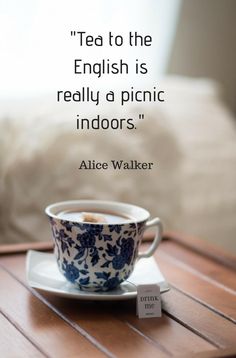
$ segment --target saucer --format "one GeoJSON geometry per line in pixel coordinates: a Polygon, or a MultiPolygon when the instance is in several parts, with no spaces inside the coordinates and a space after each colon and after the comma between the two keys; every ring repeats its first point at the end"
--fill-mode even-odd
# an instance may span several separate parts
{"type": "Polygon", "coordinates": [[[103,292],[95,292],[83,291],[79,289],[74,285],[66,280],[64,276],[59,271],[54,254],[41,252],[31,250],[27,252],[26,265],[26,270],[28,285],[33,288],[59,296],[84,300],[123,300],[132,299],[137,296],[137,291],[136,286],[142,284],[159,284],[161,293],[169,290],[169,287],[157,265],[153,257],[140,259],[136,264],[133,272],[127,281],[122,282],[119,287],[111,291],[103,292]]]}

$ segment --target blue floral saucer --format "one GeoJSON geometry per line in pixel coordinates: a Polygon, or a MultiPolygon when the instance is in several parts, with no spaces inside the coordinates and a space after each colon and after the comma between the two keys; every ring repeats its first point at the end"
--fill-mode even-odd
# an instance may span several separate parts
{"type": "Polygon", "coordinates": [[[28,285],[34,288],[59,296],[84,300],[123,300],[135,298],[137,294],[136,286],[140,284],[159,284],[161,292],[169,291],[169,287],[158,267],[153,257],[143,258],[136,263],[135,268],[128,280],[124,282],[117,288],[111,291],[101,292],[92,292],[80,290],[71,283],[67,281],[63,275],[59,271],[54,254],[41,252],[31,250],[27,252],[26,265],[26,270],[28,285]]]}

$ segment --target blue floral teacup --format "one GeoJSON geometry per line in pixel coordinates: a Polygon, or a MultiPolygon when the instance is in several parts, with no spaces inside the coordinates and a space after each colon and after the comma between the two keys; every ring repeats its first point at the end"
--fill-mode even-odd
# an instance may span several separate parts
{"type": "Polygon", "coordinates": [[[76,200],[74,201],[67,201],[53,204],[47,207],[45,211],[50,220],[55,247],[55,253],[59,269],[66,279],[76,285],[80,289],[94,291],[107,291],[115,288],[130,276],[138,259],[151,256],[157,248],[162,236],[162,225],[159,218],[149,220],[150,215],[148,211],[140,207],[128,204],[116,202],[91,200],[76,200]],[[138,252],[144,231],[152,226],[156,226],[157,230],[156,235],[149,249],[143,253],[138,252]],[[96,212],[97,217],[101,214],[100,222],[86,222],[86,220],[81,220],[81,213],[92,213],[96,212]]]}

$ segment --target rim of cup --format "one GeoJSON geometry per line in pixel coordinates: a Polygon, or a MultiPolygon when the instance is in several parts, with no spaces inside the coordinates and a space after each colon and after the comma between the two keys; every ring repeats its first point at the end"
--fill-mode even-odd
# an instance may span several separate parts
{"type": "Polygon", "coordinates": [[[84,224],[97,225],[122,225],[132,223],[136,223],[146,221],[150,218],[150,213],[145,209],[136,205],[116,201],[96,200],[68,200],[54,203],[49,205],[45,208],[45,212],[49,217],[60,220],[64,220],[70,222],[82,222],[77,220],[64,219],[58,215],[62,211],[75,209],[77,212],[80,206],[82,211],[91,210],[104,211],[109,213],[109,211],[113,214],[122,216],[127,215],[130,220],[124,220],[124,222],[119,222],[118,224],[106,223],[100,223],[84,222],[84,224]]]}

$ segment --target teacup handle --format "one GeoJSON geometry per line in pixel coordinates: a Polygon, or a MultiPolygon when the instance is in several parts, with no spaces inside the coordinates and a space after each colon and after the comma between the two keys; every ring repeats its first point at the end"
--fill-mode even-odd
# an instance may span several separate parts
{"type": "Polygon", "coordinates": [[[151,245],[147,251],[142,253],[138,253],[138,259],[142,258],[146,258],[152,256],[159,244],[162,238],[163,227],[160,219],[158,218],[154,218],[146,223],[144,231],[145,230],[149,229],[148,228],[156,226],[157,228],[156,232],[155,237],[151,245]]]}

